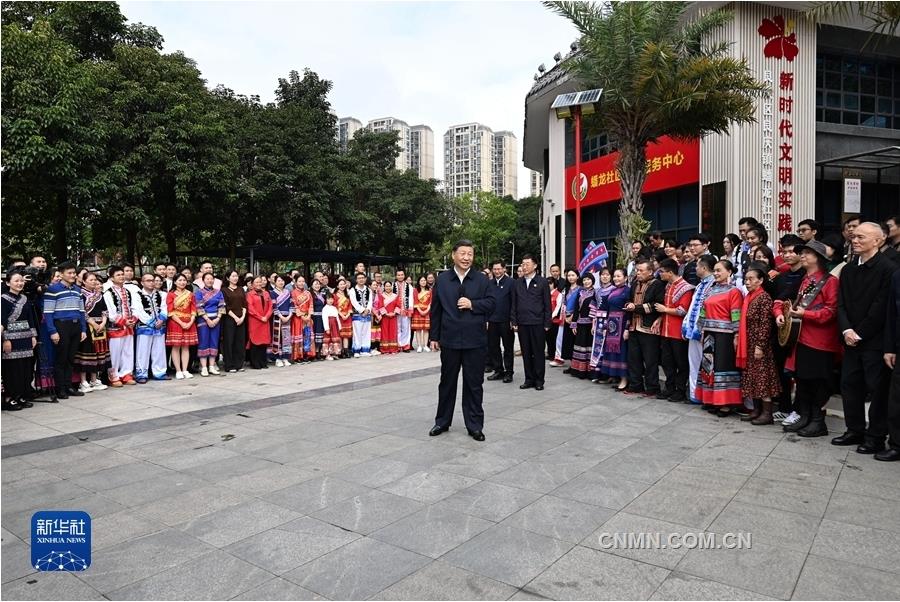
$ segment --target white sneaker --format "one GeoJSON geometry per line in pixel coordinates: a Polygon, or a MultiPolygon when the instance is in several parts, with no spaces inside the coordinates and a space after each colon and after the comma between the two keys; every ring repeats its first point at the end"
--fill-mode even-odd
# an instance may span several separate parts
{"type": "Polygon", "coordinates": [[[783,426],[787,426],[792,425],[796,423],[800,420],[801,416],[797,413],[792,411],[788,417],[783,420],[782,423],[783,426]]]}
{"type": "Polygon", "coordinates": [[[283,360],[283,365],[286,366],[290,366],[292,365],[291,361],[287,360],[283,360]]]}
{"type": "Polygon", "coordinates": [[[89,382],[90,388],[91,386],[92,391],[100,391],[104,390],[108,388],[109,387],[101,382],[102,381],[97,380],[90,383],[89,382]]]}
{"type": "Polygon", "coordinates": [[[94,390],[88,382],[84,381],[82,381],[79,386],[79,391],[83,393],[89,393],[94,391],[94,390]]]}
{"type": "Polygon", "coordinates": [[[326,361],[334,361],[335,358],[329,355],[330,356],[326,356],[326,361]]]}
{"type": "Polygon", "coordinates": [[[363,357],[370,357],[372,356],[372,352],[364,352],[360,354],[363,357]]]}
{"type": "Polygon", "coordinates": [[[212,364],[214,365],[209,366],[209,372],[214,375],[219,375],[220,371],[216,364],[212,364]]]}
{"type": "Polygon", "coordinates": [[[183,372],[179,371],[177,373],[176,371],[175,378],[177,380],[182,380],[185,378],[185,374],[183,372]]]}
{"type": "Polygon", "coordinates": [[[426,346],[424,349],[425,352],[428,353],[432,352],[432,348],[431,350],[430,346],[426,346]]]}
{"type": "Polygon", "coordinates": [[[185,379],[190,379],[194,378],[194,375],[192,373],[188,371],[184,371],[183,374],[185,379]]]}
{"type": "Polygon", "coordinates": [[[284,365],[282,360],[280,359],[276,359],[275,364],[276,367],[283,367],[284,365]]]}
{"type": "Polygon", "coordinates": [[[207,377],[209,376],[209,372],[207,368],[205,366],[201,368],[201,376],[203,377],[207,377]]]}
{"type": "Polygon", "coordinates": [[[358,358],[360,357],[360,353],[354,353],[353,356],[354,358],[358,358]]]}
{"type": "Polygon", "coordinates": [[[375,349],[376,350],[372,350],[370,353],[372,356],[381,355],[381,353],[379,350],[375,349]]]}

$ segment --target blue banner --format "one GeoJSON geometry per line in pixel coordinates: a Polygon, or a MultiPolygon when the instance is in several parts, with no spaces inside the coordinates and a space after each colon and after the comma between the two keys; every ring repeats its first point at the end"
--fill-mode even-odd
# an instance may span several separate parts
{"type": "Polygon", "coordinates": [[[581,260],[578,266],[578,270],[579,274],[583,274],[587,271],[595,271],[601,267],[605,266],[606,261],[609,257],[605,243],[595,244],[592,240],[585,249],[581,260]]]}

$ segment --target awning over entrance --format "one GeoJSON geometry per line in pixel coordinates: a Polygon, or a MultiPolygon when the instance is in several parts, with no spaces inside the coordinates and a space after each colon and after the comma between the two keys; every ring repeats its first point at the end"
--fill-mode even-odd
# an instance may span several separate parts
{"type": "Polygon", "coordinates": [[[900,146],[889,146],[884,148],[817,161],[815,166],[820,168],[820,175],[825,168],[832,168],[866,170],[875,170],[880,174],[884,169],[900,168],[900,146]]]}

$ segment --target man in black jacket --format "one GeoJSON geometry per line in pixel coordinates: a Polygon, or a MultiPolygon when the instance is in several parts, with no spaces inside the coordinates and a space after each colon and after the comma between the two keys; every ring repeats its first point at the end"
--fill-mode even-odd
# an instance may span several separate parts
{"type": "Polygon", "coordinates": [[[550,293],[546,279],[536,273],[536,263],[531,255],[526,254],[522,259],[523,277],[516,280],[512,301],[511,320],[513,329],[518,332],[525,375],[525,381],[519,389],[534,388],[539,391],[544,389],[545,369],[544,342],[546,331],[550,328],[551,320],[550,293]]]}
{"type": "Polygon", "coordinates": [[[889,377],[884,361],[885,324],[887,313],[887,298],[896,265],[883,254],[878,252],[885,236],[877,223],[865,222],[855,228],[851,240],[852,260],[845,265],[841,273],[838,302],[838,323],[845,350],[842,366],[841,385],[846,433],[831,440],[834,445],[857,445],[857,453],[874,454],[884,450],[887,433],[887,401],[889,377]],[[865,404],[868,396],[871,402],[868,415],[868,428],[866,424],[865,404]]]}
{"type": "Polygon", "coordinates": [[[624,334],[628,341],[628,358],[629,384],[625,392],[629,394],[642,393],[646,396],[655,396],[660,392],[659,385],[660,329],[661,316],[655,309],[656,304],[665,304],[665,283],[653,277],[653,270],[649,260],[643,259],[637,262],[635,268],[636,279],[631,292],[631,301],[623,308],[631,314],[629,331],[624,334]]]}
{"type": "Polygon", "coordinates": [[[514,286],[513,280],[507,276],[505,261],[497,260],[492,263],[492,276],[491,283],[495,300],[495,308],[489,319],[488,330],[489,360],[488,365],[492,367],[494,373],[486,379],[491,381],[502,380],[505,384],[513,381],[513,367],[515,334],[511,327],[510,320],[512,300],[512,293],[514,286]],[[501,341],[504,349],[501,355],[501,341]]]}
{"type": "Polygon", "coordinates": [[[494,310],[495,302],[489,279],[479,271],[473,270],[474,246],[470,241],[462,240],[454,245],[452,254],[454,268],[440,274],[435,282],[430,317],[429,341],[432,350],[441,352],[441,377],[439,385],[439,400],[434,426],[428,434],[434,437],[450,429],[454,413],[459,372],[463,371],[463,413],[469,435],[478,441],[484,441],[483,426],[484,416],[482,406],[485,357],[487,342],[487,319],[494,310]]]}
{"type": "Polygon", "coordinates": [[[884,360],[887,366],[892,372],[888,404],[888,416],[889,448],[875,454],[874,459],[884,461],[900,461],[900,363],[896,360],[900,352],[900,269],[893,274],[887,309],[887,321],[885,332],[884,360]]]}

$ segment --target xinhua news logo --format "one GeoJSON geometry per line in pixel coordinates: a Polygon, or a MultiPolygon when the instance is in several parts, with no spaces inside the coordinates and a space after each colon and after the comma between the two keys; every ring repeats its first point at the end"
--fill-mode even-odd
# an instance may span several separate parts
{"type": "Polygon", "coordinates": [[[38,511],[31,518],[31,563],[36,571],[58,571],[75,572],[87,570],[91,563],[91,517],[84,511],[38,511]]]}
{"type": "Polygon", "coordinates": [[[600,549],[611,550],[653,550],[680,549],[691,550],[695,549],[716,550],[743,550],[752,548],[752,534],[743,532],[718,534],[707,532],[670,533],[648,532],[641,532],[611,533],[605,532],[599,534],[598,543],[600,549]]]}

